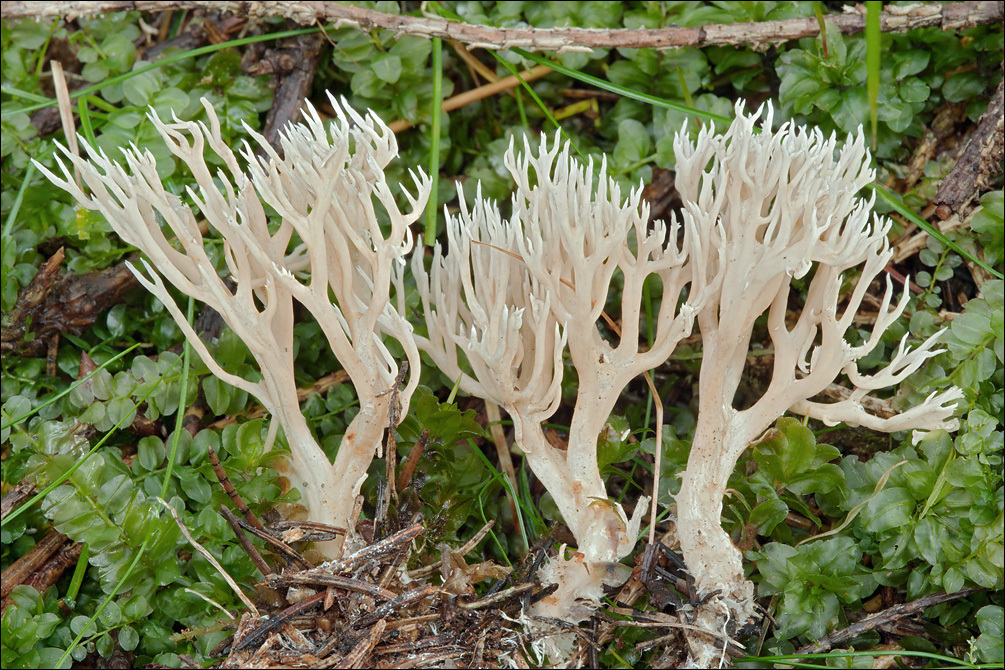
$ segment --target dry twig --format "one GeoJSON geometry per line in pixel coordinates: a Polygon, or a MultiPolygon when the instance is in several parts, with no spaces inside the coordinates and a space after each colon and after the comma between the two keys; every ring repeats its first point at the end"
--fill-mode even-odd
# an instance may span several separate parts
{"type": "Polygon", "coordinates": [[[990,187],[992,176],[1002,171],[1003,152],[1005,152],[1005,79],[999,85],[986,110],[980,119],[976,130],[966,145],[959,159],[951,171],[941,182],[933,202],[937,207],[936,212],[940,219],[946,220],[953,214],[962,214],[971,201],[982,191],[990,187]]]}
{"type": "Polygon", "coordinates": [[[826,652],[833,648],[843,646],[845,642],[896,620],[914,615],[936,605],[971,595],[980,589],[964,589],[953,594],[939,593],[922,597],[910,602],[893,606],[847,627],[841,630],[835,631],[812,644],[799,649],[794,653],[801,654],[814,654],[826,652]]]}
{"type": "MultiPolygon", "coordinates": [[[[398,34],[452,39],[474,48],[503,49],[518,47],[531,51],[587,51],[594,48],[671,48],[689,46],[768,44],[817,35],[820,27],[815,18],[745,23],[708,25],[701,27],[669,27],[657,29],[506,28],[460,23],[437,17],[420,17],[390,14],[342,3],[273,1],[252,3],[232,1],[148,0],[109,0],[55,3],[38,1],[4,2],[0,14],[4,18],[24,17],[64,17],[71,20],[100,13],[131,10],[156,12],[175,9],[203,9],[241,14],[251,21],[270,16],[283,16],[302,25],[321,23],[355,27],[361,30],[390,29],[398,34]]],[[[984,1],[885,7],[881,16],[881,30],[888,32],[903,32],[920,27],[939,26],[943,31],[1002,22],[1003,11],[1001,2],[984,1]]],[[[826,16],[846,35],[864,31],[864,12],[853,10],[849,13],[826,16]]]]}

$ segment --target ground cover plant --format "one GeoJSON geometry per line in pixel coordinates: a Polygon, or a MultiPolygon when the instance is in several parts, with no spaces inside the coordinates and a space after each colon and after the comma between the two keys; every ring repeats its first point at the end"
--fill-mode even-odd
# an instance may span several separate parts
{"type": "MultiPolygon", "coordinates": [[[[141,289],[124,264],[143,260],[98,213],[81,209],[34,166],[57,172],[55,144],[73,142],[67,127],[115,161],[129,144],[151,153],[163,189],[191,207],[199,174],[167,149],[149,112],[176,123],[210,122],[202,98],[216,111],[218,140],[236,152],[257,133],[278,149],[279,132],[307,97],[327,120],[339,116],[325,90],[358,111],[371,110],[397,133],[398,158],[381,167],[389,190],[380,202],[413,210],[414,169],[430,175],[428,209],[411,227],[423,264],[422,243],[458,246],[446,227],[480,196],[494,198],[506,217],[516,182],[510,145],[542,147],[542,136],[605,173],[625,195],[641,184],[649,213],[626,256],[642,259],[647,237],[688,207],[688,190],[675,188],[675,134],[726,129],[741,99],[750,113],[769,100],[776,118],[844,137],[863,125],[877,178],[858,193],[891,219],[889,263],[854,297],[858,270],[845,273],[836,299],[862,303],[845,338],[862,348],[889,310],[883,301],[887,278],[909,297],[905,308],[857,365],[812,399],[820,404],[854,400],[855,379],[882,372],[906,345],[917,348],[942,329],[941,349],[897,387],[868,398],[869,413],[888,418],[957,387],[958,432],[886,433],[788,415],[752,439],[729,474],[720,518],[767,617],[727,628],[718,660],[767,667],[794,653],[806,663],[873,668],[883,654],[912,666],[1000,664],[1003,653],[1003,336],[1002,34],[999,3],[936,4],[910,15],[894,4],[842,15],[832,3],[614,3],[379,2],[319,9],[320,17],[267,15],[236,17],[183,2],[155,12],[86,13],[74,18],[24,16],[5,4],[2,27],[2,389],[3,575],[2,666],[49,667],[112,662],[178,666],[247,661],[258,647],[226,644],[233,632],[264,644],[268,632],[252,614],[322,607],[336,633],[310,650],[331,661],[402,664],[401,642],[430,644],[423,662],[550,665],[560,660],[538,629],[508,622],[550,594],[534,578],[545,554],[572,563],[569,503],[548,492],[512,434],[528,429],[458,377],[479,362],[462,355],[454,371],[388,337],[378,343],[388,359],[413,365],[389,368],[361,404],[350,362],[319,343],[332,335],[323,313],[294,308],[289,353],[301,413],[317,448],[333,463],[359,415],[376,413],[389,429],[355,500],[356,529],[375,574],[347,571],[389,601],[380,614],[342,625],[354,597],[331,586],[293,596],[291,574],[319,558],[301,540],[332,540],[301,523],[311,502],[297,490],[284,455],[290,447],[253,394],[269,361],[202,303],[168,287],[176,311],[205,344],[198,352],[161,301],[141,289]],[[248,538],[228,510],[237,498],[277,532],[248,538]],[[663,51],[637,41],[665,27],[685,46],[663,51]],[[408,618],[432,617],[438,629],[398,627],[408,618]],[[751,38],[750,25],[767,21],[776,34],[751,38]],[[545,30],[510,44],[506,40],[527,27],[545,30]],[[901,32],[884,32],[896,17],[907,22],[901,32]]],[[[610,417],[573,411],[591,382],[577,352],[554,359],[554,411],[533,426],[556,454],[578,450],[568,444],[584,422],[597,425],[595,464],[607,494],[585,504],[601,518],[644,518],[635,550],[602,577],[611,584],[574,640],[570,662],[611,667],[676,667],[695,651],[680,625],[691,625],[704,597],[678,559],[676,498],[700,417],[701,317],[697,328],[619,394],[610,417]],[[649,529],[647,498],[655,498],[656,527],[649,529]]],[[[609,349],[627,334],[634,352],[658,346],[666,278],[638,279],[613,266],[587,328],[609,349]]],[[[756,406],[772,382],[772,323],[754,318],[733,405],[740,412],[756,406]]],[[[433,338],[421,282],[396,264],[395,306],[421,337],[433,338]]],[[[197,232],[223,287],[236,275],[219,219],[197,232]]],[[[781,318],[795,324],[822,268],[793,275],[781,318]]],[[[296,646],[321,639],[320,613],[282,632],[296,646]]],[[[468,252],[527,262],[534,248],[508,252],[483,245],[468,252]]],[[[285,204],[267,202],[262,212],[275,236],[285,204]]],[[[229,161],[222,148],[204,155],[209,175],[229,161]]],[[[394,229],[384,206],[369,240],[394,229]]],[[[577,290],[556,280],[551,293],[577,290]]]]}

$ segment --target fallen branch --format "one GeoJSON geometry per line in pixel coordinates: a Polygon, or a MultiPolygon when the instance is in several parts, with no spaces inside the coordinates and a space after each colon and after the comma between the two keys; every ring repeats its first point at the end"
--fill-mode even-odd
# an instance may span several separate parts
{"type": "MultiPolygon", "coordinates": [[[[0,18],[61,17],[71,20],[101,13],[132,10],[153,12],[198,9],[236,13],[251,20],[274,16],[283,16],[302,25],[333,24],[337,27],[349,26],[364,30],[379,28],[393,30],[398,34],[451,39],[475,47],[490,49],[522,48],[531,51],[587,51],[594,48],[671,48],[689,46],[768,44],[818,35],[820,26],[815,18],[686,27],[675,26],[657,29],[507,28],[459,23],[436,17],[419,17],[385,13],[341,3],[275,1],[271,2],[201,1],[174,0],[166,2],[149,0],[135,1],[110,0],[56,3],[37,1],[3,3],[0,18]]],[[[903,32],[922,27],[939,26],[943,31],[1001,22],[1004,14],[1001,3],[985,1],[885,7],[881,15],[881,29],[886,32],[903,32]]],[[[865,20],[862,12],[854,10],[848,13],[825,16],[845,34],[863,32],[865,20]]]]}
{"type": "Polygon", "coordinates": [[[1001,81],[991,99],[987,109],[980,119],[976,130],[966,145],[956,164],[940,184],[933,202],[937,207],[936,214],[940,219],[945,220],[955,213],[962,214],[970,203],[983,191],[990,189],[995,175],[1002,171],[1003,150],[1005,150],[1005,81],[1001,81]]]}
{"type": "Polygon", "coordinates": [[[814,654],[826,652],[835,647],[842,647],[844,643],[861,635],[898,619],[914,615],[936,605],[947,602],[976,593],[979,589],[965,589],[952,594],[938,593],[922,597],[910,602],[897,605],[891,607],[843,629],[832,633],[821,639],[796,651],[797,654],[814,654]]]}

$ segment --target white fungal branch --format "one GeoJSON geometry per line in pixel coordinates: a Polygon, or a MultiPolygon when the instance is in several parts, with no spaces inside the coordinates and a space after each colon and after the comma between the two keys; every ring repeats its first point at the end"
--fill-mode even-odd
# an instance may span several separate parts
{"type": "Polygon", "coordinates": [[[399,341],[414,372],[397,395],[404,413],[418,380],[418,356],[408,323],[389,304],[392,268],[412,249],[408,225],[420,215],[431,186],[426,176],[413,174],[417,195],[406,195],[412,210],[401,213],[382,172],[398,151],[394,135],[373,113],[365,118],[330,96],[337,117],[327,129],[309,103],[305,125],[292,126],[282,135],[283,159],[256,133],[247,128],[270,159],[263,165],[245,143],[246,174],[223,139],[213,107],[203,99],[208,123],[183,122],[164,123],[154,113],[150,117],[172,154],[189,166],[198,186],[187,193],[211,228],[217,229],[224,242],[224,257],[236,290],[217,274],[205,248],[194,211],[162,185],[153,155],[133,147],[123,152],[128,170],[84,142],[92,163],[63,150],[90,190],[86,195],[70,177],[72,170],[61,162],[63,180],[39,166],[52,181],[72,194],[84,208],[100,211],[123,240],[145,252],[148,277],[133,269],[139,281],[163,302],[212,373],[257,397],[284,429],[291,448],[291,479],[313,519],[351,529],[351,510],[370,461],[379,448],[398,367],[380,336],[389,335],[399,341]],[[300,411],[293,369],[293,298],[312,312],[357,389],[362,408],[348,427],[333,467],[326,458],[300,411]],[[248,347],[262,372],[258,383],[226,372],[214,359],[168,291],[162,277],[179,290],[215,309],[248,347]],[[222,159],[224,168],[213,173],[205,160],[207,148],[222,159]],[[281,216],[272,233],[263,200],[281,216]],[[377,204],[389,221],[387,234],[382,230],[377,204]],[[291,248],[295,233],[300,241],[291,248]]]}
{"type": "MultiPolygon", "coordinates": [[[[870,285],[892,256],[887,239],[890,221],[871,215],[872,201],[859,198],[856,193],[875,179],[861,132],[839,149],[836,137],[787,125],[771,133],[772,107],[746,116],[738,103],[735,120],[723,136],[706,127],[693,144],[685,133],[676,137],[677,187],[684,202],[684,216],[716,250],[712,260],[702,270],[712,293],[697,317],[704,347],[699,383],[699,416],[693,445],[677,502],[677,529],[686,561],[700,592],[722,591],[705,612],[708,629],[720,628],[724,616],[741,623],[751,614],[753,587],[744,579],[740,554],[720,525],[722,499],[729,476],[743,450],[787,411],[807,414],[831,424],[842,421],[882,430],[957,428],[952,415],[960,392],[955,388],[932,397],[921,406],[885,420],[868,413],[861,402],[869,391],[897,384],[937,352],[937,333],[912,351],[903,343],[889,367],[872,375],[859,374],[857,362],[876,347],[884,331],[901,316],[908,303],[906,294],[892,307],[893,290],[890,280],[871,337],[857,347],[844,339],[870,285]],[[775,353],[772,380],[760,399],[746,410],[733,408],[755,320],[765,313],[775,353]],[[832,405],[809,401],[843,372],[856,388],[848,398],[832,405]],[[791,279],[806,277],[812,268],[806,300],[794,323],[788,313],[791,279]],[[861,271],[842,310],[840,302],[842,279],[853,269],[861,271]],[[764,132],[755,133],[754,125],[764,112],[764,132]]],[[[713,649],[707,648],[698,665],[712,661],[713,649]]]]}
{"type": "Polygon", "coordinates": [[[511,144],[504,161],[517,184],[511,221],[503,220],[495,206],[478,197],[470,210],[462,197],[458,216],[448,216],[449,254],[436,247],[428,274],[420,254],[413,256],[412,266],[425,313],[428,335],[417,340],[446,375],[459,380],[463,390],[503,406],[514,420],[515,437],[533,471],[551,494],[578,543],[579,558],[560,558],[545,572],[563,587],[542,605],[551,615],[579,621],[600,601],[602,583],[612,582],[610,566],[632,551],[638,533],[644,501],[630,520],[620,504],[609,501],[597,460],[597,439],[625,386],[636,376],[665,360],[681,338],[690,333],[695,313],[705,295],[704,284],[692,285],[686,302],[678,309],[683,288],[691,279],[692,255],[707,255],[693,229],[685,222],[681,244],[678,223],[648,225],[648,213],[636,189],[625,201],[603,162],[595,179],[593,163],[584,166],[570,156],[568,148],[543,138],[535,156],[528,143],[519,157],[511,144]],[[580,383],[566,451],[549,444],[540,425],[559,405],[566,343],[580,383]],[[640,321],[643,283],[653,274],[661,280],[663,291],[654,346],[640,351],[640,321]],[[616,271],[625,277],[621,301],[623,332],[611,334],[598,325],[616,271]],[[576,605],[576,598],[586,599],[588,606],[576,605]],[[634,234],[634,251],[627,243],[634,234]]]}

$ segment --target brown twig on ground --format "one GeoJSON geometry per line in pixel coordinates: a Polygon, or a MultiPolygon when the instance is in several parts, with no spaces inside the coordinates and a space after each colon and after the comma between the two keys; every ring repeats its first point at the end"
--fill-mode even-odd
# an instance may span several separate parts
{"type": "Polygon", "coordinates": [[[937,206],[936,213],[942,221],[954,214],[963,215],[967,206],[980,192],[990,187],[990,177],[1002,171],[1002,162],[1005,151],[1005,88],[1005,79],[999,85],[986,110],[980,119],[976,130],[968,142],[954,167],[941,182],[933,202],[937,206]]]}
{"type": "Polygon", "coordinates": [[[233,637],[216,648],[211,654],[230,654],[220,667],[448,667],[499,667],[505,663],[521,663],[516,641],[518,634],[511,623],[519,614],[521,596],[535,587],[526,582],[476,600],[474,589],[456,589],[457,584],[471,584],[491,577],[500,567],[486,562],[468,566],[461,556],[479,536],[456,550],[444,549],[452,555],[441,585],[416,580],[397,567],[410,561],[413,541],[422,531],[422,524],[412,523],[392,535],[339,560],[306,570],[289,569],[265,578],[258,588],[300,586],[287,597],[301,599],[297,602],[276,604],[256,615],[244,614],[233,637]]]}
{"type": "Polygon", "coordinates": [[[430,434],[428,429],[424,429],[419,438],[415,443],[402,463],[399,473],[396,480],[396,490],[403,491],[408,485],[421,456],[430,439],[430,434]]]}
{"type": "Polygon", "coordinates": [[[5,493],[0,501],[0,519],[6,518],[7,514],[13,511],[26,501],[37,493],[37,489],[34,483],[24,480],[5,493]]]}
{"type": "Polygon", "coordinates": [[[299,615],[320,604],[324,597],[324,593],[320,593],[303,600],[288,607],[277,614],[273,614],[261,625],[251,631],[234,647],[234,651],[241,651],[250,647],[281,627],[295,616],[299,615]]]}
{"type": "Polygon", "coordinates": [[[897,191],[904,192],[913,189],[922,176],[925,168],[935,156],[937,150],[946,138],[954,135],[958,124],[962,122],[965,117],[965,105],[961,103],[944,103],[936,112],[934,118],[926,128],[923,137],[913,152],[908,167],[908,171],[903,184],[897,191]]]}
{"type": "MultiPolygon", "coordinates": [[[[274,103],[267,115],[263,135],[272,147],[282,155],[282,151],[279,141],[279,134],[288,124],[298,122],[301,116],[301,109],[304,99],[308,97],[317,68],[323,44],[323,37],[319,34],[308,34],[289,39],[281,44],[282,55],[288,57],[292,65],[292,70],[287,74],[281,76],[279,85],[275,92],[274,103]]],[[[252,74],[267,74],[263,68],[252,72],[252,74]]]]}
{"type": "Polygon", "coordinates": [[[4,314],[0,334],[0,353],[34,357],[52,355],[54,368],[54,350],[58,348],[59,336],[63,334],[79,335],[92,325],[105,310],[120,302],[124,294],[140,285],[123,263],[104,270],[76,276],[71,273],[61,276],[59,270],[65,253],[61,247],[40,267],[34,279],[20,293],[17,301],[11,311],[4,314]]]}
{"type": "Polygon", "coordinates": [[[224,490],[241,513],[251,524],[260,530],[264,530],[264,526],[254,513],[250,509],[236,490],[222,466],[218,457],[214,449],[208,445],[208,454],[211,465],[224,490]]]}
{"type": "MultiPolygon", "coordinates": [[[[57,548],[56,552],[23,580],[22,584],[33,588],[40,594],[59,581],[64,572],[76,564],[81,554],[83,547],[82,543],[71,541],[64,537],[65,542],[57,548]]],[[[0,614],[4,612],[12,600],[9,596],[4,598],[0,610],[0,614]]],[[[4,575],[3,582],[6,588],[9,579],[4,575]]],[[[11,580],[10,584],[11,588],[18,585],[11,580]]]]}
{"type": "MultiPolygon", "coordinates": [[[[482,99],[489,97],[506,90],[517,87],[521,84],[521,79],[526,83],[540,78],[552,72],[552,68],[542,65],[538,65],[531,69],[520,73],[518,77],[512,75],[453,96],[442,103],[442,111],[449,112],[482,99]]],[[[412,127],[412,122],[402,119],[391,122],[388,126],[393,132],[398,133],[412,127]]]]}
{"type": "Polygon", "coordinates": [[[267,576],[273,573],[272,569],[267,565],[255,546],[251,542],[243,530],[236,516],[225,506],[221,506],[220,512],[231,527],[242,547],[263,576],[267,576]]]}
{"type": "Polygon", "coordinates": [[[391,499],[397,504],[398,500],[398,494],[396,486],[397,446],[394,434],[400,420],[401,405],[399,399],[399,393],[408,371],[408,362],[403,360],[392,387],[387,392],[391,394],[392,398],[388,408],[387,436],[384,451],[386,466],[386,479],[385,490],[391,499]]]}
{"type": "MultiPolygon", "coordinates": [[[[268,529],[255,527],[255,526],[238,518],[238,523],[247,531],[271,545],[285,559],[298,569],[305,570],[313,569],[314,565],[288,544],[282,539],[278,537],[268,529]]],[[[275,577],[275,573],[271,575],[266,576],[266,578],[275,577]]]]}
{"type": "Polygon", "coordinates": [[[45,563],[54,554],[68,541],[68,537],[57,531],[51,530],[26,553],[4,570],[0,579],[0,595],[5,601],[3,607],[6,608],[6,598],[16,586],[22,584],[45,563]]]}
{"type": "Polygon", "coordinates": [[[922,597],[910,602],[896,605],[838,631],[833,632],[812,644],[799,649],[794,653],[801,654],[813,654],[826,652],[833,648],[843,646],[845,642],[902,618],[908,617],[919,613],[931,607],[976,593],[980,589],[964,589],[953,594],[939,593],[922,597]]]}
{"type": "Polygon", "coordinates": [[[454,40],[448,40],[448,44],[455,50],[455,52],[468,67],[473,79],[477,81],[477,76],[480,76],[490,83],[498,81],[500,78],[493,70],[479,60],[462,44],[454,40]]]}
{"type": "MultiPolygon", "coordinates": [[[[438,17],[418,17],[385,13],[344,3],[203,1],[108,0],[55,3],[38,1],[4,2],[0,14],[4,18],[26,17],[64,17],[71,20],[100,13],[130,10],[157,12],[172,9],[211,9],[215,11],[238,13],[251,21],[270,16],[284,16],[302,25],[333,22],[336,27],[351,26],[361,30],[390,29],[398,34],[451,39],[476,47],[491,49],[522,48],[531,51],[584,51],[596,48],[671,48],[689,46],[768,44],[818,35],[820,29],[816,18],[746,23],[708,25],[701,27],[669,27],[657,29],[505,28],[461,23],[438,17]]],[[[885,7],[881,15],[881,30],[888,32],[903,32],[917,28],[935,26],[948,30],[1002,22],[1003,10],[1001,2],[985,1],[885,7]]],[[[845,34],[863,32],[865,23],[864,10],[825,16],[845,34]]]]}
{"type": "Polygon", "coordinates": [[[204,547],[195,540],[173,507],[163,499],[158,497],[157,500],[168,511],[175,521],[182,533],[192,546],[204,556],[220,574],[246,606],[254,615],[258,616],[258,610],[254,604],[219,563],[215,557],[204,547]]]}

